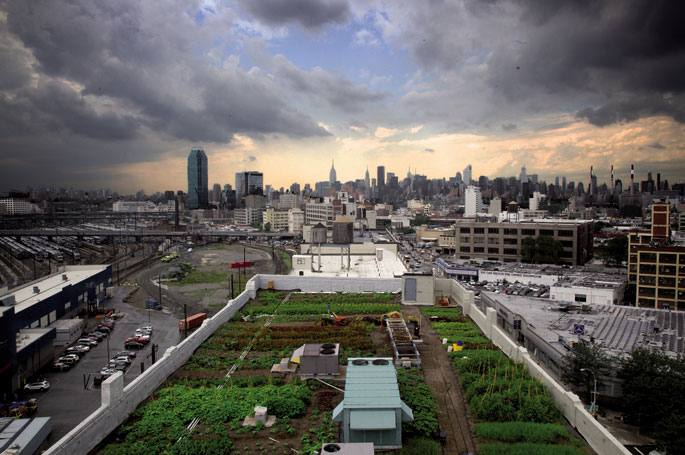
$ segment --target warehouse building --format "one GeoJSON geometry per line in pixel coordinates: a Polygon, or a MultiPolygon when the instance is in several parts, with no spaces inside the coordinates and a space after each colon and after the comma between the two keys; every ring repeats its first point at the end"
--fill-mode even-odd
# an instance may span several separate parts
{"type": "Polygon", "coordinates": [[[344,396],[343,400],[333,411],[333,421],[341,423],[342,443],[372,442],[376,449],[396,449],[402,447],[402,422],[414,421],[412,411],[400,398],[396,372],[392,358],[350,358],[348,362],[344,396]]]}
{"type": "Polygon", "coordinates": [[[53,346],[58,328],[62,330],[62,325],[56,326],[57,319],[70,318],[89,307],[96,307],[106,298],[106,288],[111,286],[112,278],[111,265],[82,265],[80,266],[66,266],[59,272],[11,290],[0,296],[0,350],[2,354],[0,368],[0,395],[8,395],[18,388],[36,372],[52,360],[53,346]]]}
{"type": "Polygon", "coordinates": [[[526,238],[549,237],[560,242],[563,247],[560,259],[562,263],[572,265],[582,265],[592,258],[593,248],[593,222],[588,220],[544,219],[516,222],[481,221],[470,219],[459,219],[450,229],[430,229],[424,225],[417,229],[416,234],[417,241],[437,242],[437,247],[445,253],[455,254],[461,259],[471,259],[481,261],[520,262],[523,256],[522,249],[522,241],[526,238]]]}

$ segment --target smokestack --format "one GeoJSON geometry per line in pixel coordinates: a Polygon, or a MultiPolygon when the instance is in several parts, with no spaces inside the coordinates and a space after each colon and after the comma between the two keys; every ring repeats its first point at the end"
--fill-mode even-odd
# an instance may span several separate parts
{"type": "Polygon", "coordinates": [[[630,186],[630,193],[633,194],[634,192],[634,164],[631,164],[630,186]]]}

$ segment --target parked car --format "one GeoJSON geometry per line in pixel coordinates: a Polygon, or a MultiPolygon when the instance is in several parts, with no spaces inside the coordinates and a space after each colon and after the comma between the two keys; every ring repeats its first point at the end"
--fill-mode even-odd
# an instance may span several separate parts
{"type": "Polygon", "coordinates": [[[126,356],[130,358],[134,358],[138,355],[133,351],[120,351],[114,354],[115,357],[123,356],[126,356]]]}
{"type": "Polygon", "coordinates": [[[129,364],[122,362],[114,361],[110,361],[107,366],[108,368],[117,370],[118,371],[124,371],[128,368],[129,364]]]}
{"type": "Polygon", "coordinates": [[[142,330],[144,334],[151,335],[153,331],[153,329],[152,325],[146,325],[140,328],[142,330]]]}
{"type": "Polygon", "coordinates": [[[75,347],[70,347],[65,350],[65,353],[68,354],[72,354],[79,355],[79,356],[85,353],[85,352],[80,349],[79,348],[74,346],[75,347]]]}
{"type": "Polygon", "coordinates": [[[125,340],[125,342],[134,341],[140,343],[144,345],[148,344],[150,340],[150,336],[133,336],[135,337],[130,337],[125,340]]]}
{"type": "Polygon", "coordinates": [[[105,366],[100,370],[100,374],[106,377],[108,377],[116,373],[116,370],[112,368],[109,368],[109,366],[105,366]]]}
{"type": "Polygon", "coordinates": [[[96,332],[92,332],[87,336],[92,337],[94,337],[101,341],[105,339],[107,335],[102,332],[100,332],[94,331],[96,332]]]}
{"type": "Polygon", "coordinates": [[[131,359],[127,356],[115,356],[117,357],[113,357],[111,360],[115,362],[123,362],[130,366],[131,362],[131,359]]]}
{"type": "Polygon", "coordinates": [[[67,354],[67,355],[59,357],[57,360],[58,362],[67,363],[71,364],[72,366],[76,364],[80,358],[77,356],[73,354],[67,354]]]}
{"type": "Polygon", "coordinates": [[[96,330],[103,333],[108,334],[110,333],[112,329],[107,326],[103,325],[98,325],[97,327],[96,325],[96,330]]]}
{"type": "Polygon", "coordinates": [[[77,344],[73,346],[69,349],[74,349],[81,353],[82,354],[89,352],[90,348],[91,347],[83,344],[77,344]]]}
{"type": "Polygon", "coordinates": [[[72,366],[71,364],[63,362],[57,362],[53,363],[52,369],[55,371],[61,371],[61,372],[69,370],[72,366]]]}
{"type": "Polygon", "coordinates": [[[80,344],[88,346],[96,346],[98,343],[97,339],[90,338],[86,337],[82,337],[77,340],[77,343],[80,344]]]}
{"type": "Polygon", "coordinates": [[[124,347],[127,349],[141,349],[145,347],[145,345],[144,344],[137,341],[133,338],[130,338],[125,341],[124,347]]]}
{"type": "Polygon", "coordinates": [[[50,384],[47,380],[43,379],[43,380],[30,383],[28,383],[24,386],[24,390],[27,391],[45,391],[49,390],[50,386],[50,384]]]}

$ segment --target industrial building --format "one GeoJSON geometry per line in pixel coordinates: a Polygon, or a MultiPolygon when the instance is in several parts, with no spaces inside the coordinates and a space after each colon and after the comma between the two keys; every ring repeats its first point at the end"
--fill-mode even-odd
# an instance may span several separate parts
{"type": "Polygon", "coordinates": [[[629,284],[635,288],[635,304],[640,307],[669,309],[674,310],[685,310],[685,246],[671,242],[670,237],[670,207],[668,203],[652,203],[652,224],[650,230],[636,231],[629,234],[628,259],[628,272],[629,284]]]}
{"type": "Polygon", "coordinates": [[[82,266],[66,266],[59,272],[6,292],[0,296],[0,349],[2,353],[2,363],[0,367],[0,394],[10,394],[24,383],[38,370],[52,361],[55,341],[58,331],[63,331],[65,325],[55,321],[72,317],[88,307],[95,307],[106,298],[106,288],[111,286],[112,278],[111,265],[84,265],[82,266]]]}
{"type": "Polygon", "coordinates": [[[472,219],[459,219],[451,228],[430,229],[425,224],[416,230],[416,241],[437,242],[437,247],[445,253],[455,254],[461,259],[471,259],[481,261],[520,262],[522,258],[522,240],[526,238],[550,237],[561,242],[563,249],[560,259],[562,263],[573,265],[582,265],[592,258],[593,248],[593,223],[589,220],[541,219],[528,221],[512,222],[479,221],[472,219]]]}
{"type": "Polygon", "coordinates": [[[349,358],[348,362],[343,401],[334,409],[332,420],[341,424],[341,441],[345,443],[372,442],[375,449],[396,449],[402,447],[402,422],[413,421],[413,412],[400,398],[397,376],[392,358],[349,358]]]}
{"type": "Polygon", "coordinates": [[[267,207],[263,214],[263,226],[269,225],[270,231],[276,232],[281,231],[288,231],[288,226],[289,212],[286,210],[277,210],[272,207],[267,207]]]}
{"type": "MultiPolygon", "coordinates": [[[[685,355],[685,342],[683,328],[685,324],[685,313],[662,310],[603,304],[593,305],[563,302],[484,292],[481,296],[481,306],[494,308],[497,313],[497,324],[550,371],[560,378],[565,356],[573,344],[581,340],[597,344],[613,357],[617,359],[639,347],[660,350],[670,356],[685,355]]],[[[620,382],[614,379],[606,378],[599,390],[600,394],[612,397],[620,395],[620,382]]]]}

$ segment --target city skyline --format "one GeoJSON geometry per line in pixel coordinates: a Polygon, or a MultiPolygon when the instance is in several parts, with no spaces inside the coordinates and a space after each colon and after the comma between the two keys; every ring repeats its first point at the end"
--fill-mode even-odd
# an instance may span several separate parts
{"type": "Polygon", "coordinates": [[[90,2],[36,4],[11,0],[0,7],[0,64],[7,70],[0,79],[0,190],[45,184],[85,187],[109,187],[127,193],[144,186],[148,192],[185,187],[183,164],[189,149],[196,146],[208,152],[211,182],[230,182],[234,173],[247,168],[262,171],[274,187],[287,186],[295,179],[309,183],[325,179],[333,156],[339,180],[361,178],[366,168],[383,165],[401,175],[409,167],[434,178],[449,177],[473,162],[475,175],[514,175],[526,163],[547,179],[563,174],[578,181],[593,165],[600,181],[613,163],[618,175],[633,162],[638,173],[655,172],[672,181],[685,174],[685,101],[679,70],[685,65],[685,44],[679,31],[682,6],[677,2],[642,2],[629,6],[607,1],[577,4],[549,1],[545,5],[505,0],[487,3],[451,1],[432,4],[348,0],[297,0],[299,7],[285,8],[282,0],[216,2],[211,0],[149,4],[133,0],[106,7],[90,2]]]}

